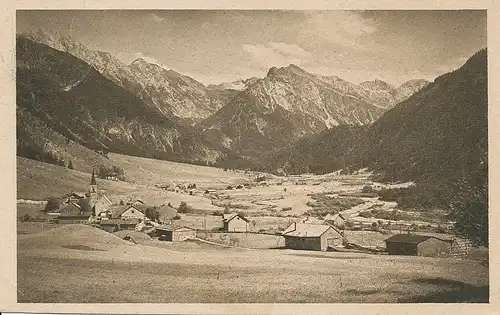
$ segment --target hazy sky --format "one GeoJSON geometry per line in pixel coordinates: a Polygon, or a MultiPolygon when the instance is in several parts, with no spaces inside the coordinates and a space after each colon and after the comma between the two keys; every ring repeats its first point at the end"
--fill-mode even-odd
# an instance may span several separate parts
{"type": "Polygon", "coordinates": [[[326,75],[337,75],[356,84],[366,80],[380,79],[396,85],[413,78],[423,78],[432,80],[437,76],[461,66],[474,52],[486,46],[486,11],[223,11],[189,11],[17,11],[17,33],[40,29],[54,31],[70,36],[94,49],[110,52],[128,64],[140,56],[197,79],[205,84],[236,80],[253,76],[263,77],[271,66],[286,66],[293,63],[311,72],[326,75]]]}

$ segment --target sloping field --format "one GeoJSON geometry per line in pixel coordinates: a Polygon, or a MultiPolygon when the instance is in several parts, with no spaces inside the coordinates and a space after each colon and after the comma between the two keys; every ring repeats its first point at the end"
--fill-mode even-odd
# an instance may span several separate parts
{"type": "MultiPolygon", "coordinates": [[[[265,303],[280,302],[358,303],[397,302],[483,302],[488,300],[488,268],[475,261],[343,253],[329,253],[283,250],[258,250],[230,249],[189,251],[132,244],[113,235],[90,227],[74,225],[61,227],[40,233],[19,236],[18,251],[18,302],[95,303],[149,302],[153,303],[180,302],[261,302],[265,303]]],[[[193,245],[190,243],[177,243],[176,246],[193,245]]]]}
{"type": "MultiPolygon", "coordinates": [[[[74,191],[87,191],[91,175],[87,173],[69,169],[59,166],[32,160],[21,157],[17,157],[17,199],[24,199],[43,200],[53,196],[59,196],[74,191]]],[[[123,182],[117,182],[105,180],[100,180],[99,183],[101,189],[109,194],[124,193],[130,192],[135,190],[139,187],[123,182]]]]}
{"type": "Polygon", "coordinates": [[[254,180],[254,176],[240,171],[236,172],[226,172],[222,169],[213,167],[209,167],[186,164],[146,158],[137,157],[113,153],[108,155],[113,164],[124,169],[127,181],[148,185],[161,184],[169,184],[196,183],[197,187],[203,189],[216,188],[220,189],[225,187],[230,184],[244,183],[249,180],[254,180]]]}

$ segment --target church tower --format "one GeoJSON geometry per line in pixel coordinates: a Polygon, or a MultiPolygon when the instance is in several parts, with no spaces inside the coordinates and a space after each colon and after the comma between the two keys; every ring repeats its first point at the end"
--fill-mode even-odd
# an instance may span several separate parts
{"type": "Polygon", "coordinates": [[[99,213],[96,213],[96,205],[98,201],[98,191],[97,182],[96,182],[94,169],[93,168],[91,180],[89,187],[89,203],[90,207],[94,213],[94,215],[97,215],[99,213]]]}

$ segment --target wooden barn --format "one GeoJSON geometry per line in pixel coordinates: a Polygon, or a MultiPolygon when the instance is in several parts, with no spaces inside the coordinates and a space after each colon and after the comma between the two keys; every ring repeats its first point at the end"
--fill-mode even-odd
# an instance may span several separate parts
{"type": "Polygon", "coordinates": [[[285,248],[306,250],[327,251],[328,247],[339,247],[343,245],[343,234],[331,225],[324,224],[320,225],[314,224],[292,223],[282,234],[285,239],[285,248]]]}
{"type": "Polygon", "coordinates": [[[246,232],[250,230],[250,221],[246,218],[242,216],[239,214],[234,213],[232,214],[224,214],[222,219],[223,223],[223,230],[229,232],[246,232]]]}
{"type": "Polygon", "coordinates": [[[178,227],[171,225],[164,225],[156,227],[156,233],[159,237],[164,236],[164,240],[169,241],[175,242],[180,241],[184,241],[188,239],[192,239],[196,238],[196,231],[190,228],[186,227],[178,227]]]}
{"type": "Polygon", "coordinates": [[[139,219],[110,219],[106,220],[101,220],[100,223],[100,227],[104,230],[111,233],[116,232],[122,230],[135,230],[136,225],[140,223],[139,219]]]}
{"type": "Polygon", "coordinates": [[[92,211],[86,207],[74,202],[72,202],[67,205],[61,209],[59,214],[55,220],[57,223],[64,224],[75,224],[88,222],[90,217],[92,216],[92,211]]]}
{"type": "Polygon", "coordinates": [[[438,256],[450,253],[453,241],[441,239],[433,236],[410,234],[396,234],[385,240],[388,254],[393,255],[429,256],[438,256]]]}

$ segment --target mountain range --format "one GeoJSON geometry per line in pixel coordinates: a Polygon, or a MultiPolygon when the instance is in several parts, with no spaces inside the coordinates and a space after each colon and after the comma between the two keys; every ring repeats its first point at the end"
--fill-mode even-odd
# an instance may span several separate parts
{"type": "MultiPolygon", "coordinates": [[[[355,85],[338,77],[315,75],[293,65],[281,68],[271,67],[265,77],[244,79],[238,81],[206,86],[190,77],[139,58],[128,65],[109,53],[90,49],[86,45],[55,33],[40,31],[18,36],[17,68],[20,75],[17,86],[19,90],[18,110],[28,112],[62,135],[92,149],[101,149],[130,154],[189,162],[204,161],[211,163],[239,159],[245,161],[258,161],[265,152],[281,148],[305,135],[311,135],[334,126],[346,124],[364,125],[372,123],[395,104],[429,84],[424,80],[412,80],[397,88],[378,80],[355,85]],[[61,90],[67,89],[65,97],[47,101],[44,108],[23,95],[38,91],[43,95],[52,83],[61,90]],[[50,77],[42,73],[53,69],[62,76],[50,77]],[[98,90],[82,89],[87,84],[98,86],[98,90]],[[69,111],[74,105],[78,108],[79,114],[69,111]],[[39,81],[29,79],[32,75],[41,77],[39,81]],[[68,116],[75,120],[68,123],[68,116]],[[64,62],[55,63],[58,58],[64,62]],[[35,60],[32,55],[40,57],[35,60]]],[[[18,131],[28,137],[29,132],[20,132],[24,125],[19,121],[18,131]]]]}
{"type": "Polygon", "coordinates": [[[74,142],[96,151],[110,151],[133,155],[162,158],[180,161],[191,161],[201,158],[208,160],[213,151],[190,133],[189,129],[167,118],[159,109],[151,107],[130,92],[108,80],[92,66],[68,53],[62,52],[24,38],[18,37],[16,46],[17,62],[17,138],[18,148],[38,146],[47,147],[56,142],[53,138],[43,138],[42,135],[58,134],[66,138],[68,143],[74,142]],[[41,133],[32,128],[32,119],[42,128],[54,131],[41,133]]]}
{"type": "Polygon", "coordinates": [[[439,77],[422,89],[387,112],[371,125],[361,127],[345,125],[329,129],[292,143],[289,147],[270,154],[262,162],[263,169],[283,168],[287,173],[300,173],[307,172],[324,173],[347,168],[358,169],[367,167],[375,172],[381,180],[392,181],[411,181],[430,184],[434,191],[444,195],[449,187],[462,180],[474,178],[474,173],[487,164],[488,144],[488,99],[487,50],[483,49],[471,57],[462,67],[439,77]]]}

